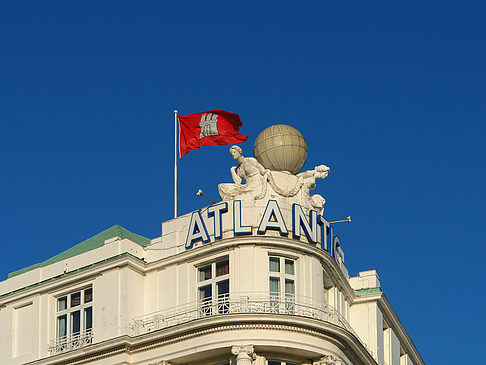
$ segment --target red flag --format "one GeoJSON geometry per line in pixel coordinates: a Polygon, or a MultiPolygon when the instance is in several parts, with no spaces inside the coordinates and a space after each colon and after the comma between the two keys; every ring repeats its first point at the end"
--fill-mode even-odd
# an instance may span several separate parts
{"type": "Polygon", "coordinates": [[[198,149],[202,146],[234,144],[240,143],[245,141],[249,138],[238,132],[242,124],[238,114],[219,110],[214,110],[201,113],[179,116],[180,132],[180,153],[181,157],[193,149],[198,149]]]}

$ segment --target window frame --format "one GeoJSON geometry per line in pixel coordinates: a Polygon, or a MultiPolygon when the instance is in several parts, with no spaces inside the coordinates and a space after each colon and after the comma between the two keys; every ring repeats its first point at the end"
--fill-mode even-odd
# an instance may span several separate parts
{"type": "Polygon", "coordinates": [[[296,264],[297,260],[293,258],[272,254],[268,254],[268,271],[269,283],[272,278],[279,279],[279,292],[270,292],[270,284],[268,292],[270,296],[295,297],[296,293],[296,264]],[[272,271],[270,268],[272,259],[279,259],[279,271],[272,271]],[[288,280],[293,282],[293,293],[286,293],[286,284],[287,279],[288,280]],[[293,273],[287,273],[286,268],[287,261],[292,261],[293,273]]]}
{"type": "Polygon", "coordinates": [[[92,331],[94,326],[94,302],[93,289],[92,285],[89,285],[54,296],[55,301],[54,316],[55,320],[54,325],[54,336],[57,341],[67,339],[92,331]],[[74,332],[73,323],[73,315],[77,312],[79,312],[79,330],[74,332]],[[60,333],[59,319],[65,315],[64,334],[60,333]],[[78,293],[80,294],[79,304],[72,306],[73,296],[78,293]],[[65,306],[63,309],[59,309],[60,302],[64,298],[66,299],[65,306]],[[86,313],[90,311],[90,326],[88,327],[86,322],[88,317],[86,313]],[[91,291],[91,296],[89,301],[86,301],[86,292],[91,291]]]}
{"type": "Polygon", "coordinates": [[[224,256],[196,266],[196,293],[200,316],[206,316],[216,314],[223,314],[229,312],[230,278],[231,271],[230,266],[230,260],[228,256],[224,256]],[[218,270],[218,264],[224,263],[227,262],[227,268],[222,275],[217,276],[218,270]],[[210,267],[210,277],[201,280],[200,273],[203,273],[202,269],[210,267]],[[211,295],[201,298],[201,289],[209,287],[211,290],[211,295]],[[227,289],[223,294],[218,294],[218,290],[220,289],[220,285],[227,285],[227,289]]]}
{"type": "Polygon", "coordinates": [[[297,259],[285,256],[269,253],[268,256],[268,293],[271,311],[278,313],[280,312],[293,314],[295,309],[296,284],[297,270],[297,259]],[[272,281],[273,280],[278,279],[279,292],[271,291],[272,281]],[[276,262],[276,258],[278,261],[278,271],[271,270],[272,262],[276,262]],[[292,293],[287,292],[287,282],[292,282],[292,293]],[[292,262],[292,273],[287,272],[287,263],[292,262]]]}

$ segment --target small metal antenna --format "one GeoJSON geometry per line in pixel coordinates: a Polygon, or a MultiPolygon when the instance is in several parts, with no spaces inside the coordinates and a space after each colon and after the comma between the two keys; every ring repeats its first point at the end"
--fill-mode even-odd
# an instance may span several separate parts
{"type": "Polygon", "coordinates": [[[202,190],[200,188],[197,193],[197,196],[201,196],[205,198],[214,204],[216,203],[216,202],[209,198],[204,195],[202,190]]]}
{"type": "Polygon", "coordinates": [[[344,220],[340,220],[329,222],[331,224],[345,222],[351,222],[351,217],[349,216],[344,220]]]}

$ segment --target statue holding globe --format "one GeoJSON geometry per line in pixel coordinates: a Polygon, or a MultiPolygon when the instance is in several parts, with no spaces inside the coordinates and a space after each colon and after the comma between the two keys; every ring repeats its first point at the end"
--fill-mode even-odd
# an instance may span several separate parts
{"type": "Polygon", "coordinates": [[[241,148],[237,146],[230,147],[230,154],[239,164],[231,168],[231,173],[234,183],[227,183],[219,184],[218,189],[222,200],[240,199],[248,196],[255,200],[259,200],[265,197],[270,198],[276,194],[286,198],[295,197],[304,208],[317,210],[321,214],[325,203],[325,198],[318,194],[311,195],[310,191],[316,188],[316,179],[324,179],[330,171],[329,167],[322,165],[316,166],[314,169],[298,173],[304,164],[307,156],[307,145],[302,135],[293,127],[286,125],[272,125],[259,134],[255,142],[254,151],[255,158],[243,156],[241,148]],[[242,184],[243,178],[246,183],[242,184]]]}

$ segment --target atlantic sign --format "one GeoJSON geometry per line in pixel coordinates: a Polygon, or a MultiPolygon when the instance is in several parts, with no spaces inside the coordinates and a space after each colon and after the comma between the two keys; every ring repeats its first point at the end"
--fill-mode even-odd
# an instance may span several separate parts
{"type": "MultiPolygon", "coordinates": [[[[320,215],[314,210],[309,210],[309,218],[308,220],[302,208],[299,204],[294,203],[292,206],[292,237],[299,240],[304,234],[310,244],[319,244],[319,246],[337,260],[339,255],[343,259],[340,248],[340,242],[338,237],[333,235],[333,230],[329,223],[320,215]]],[[[290,234],[278,204],[276,200],[269,200],[258,226],[257,233],[263,235],[269,230],[274,230],[279,232],[281,236],[287,237],[290,234]]],[[[204,220],[199,210],[192,213],[185,245],[185,249],[191,249],[197,241],[204,243],[210,242],[210,236],[204,220]]],[[[222,219],[224,214],[228,212],[228,202],[221,202],[207,208],[208,219],[213,221],[214,240],[222,239],[223,232],[222,219]]],[[[246,226],[242,224],[241,207],[241,200],[233,200],[233,213],[232,230],[235,236],[242,235],[251,235],[253,232],[252,226],[246,226]]]]}

